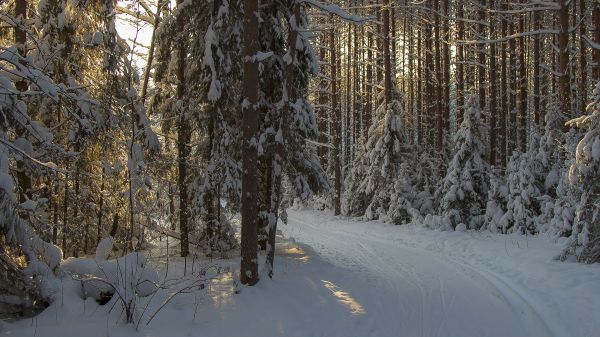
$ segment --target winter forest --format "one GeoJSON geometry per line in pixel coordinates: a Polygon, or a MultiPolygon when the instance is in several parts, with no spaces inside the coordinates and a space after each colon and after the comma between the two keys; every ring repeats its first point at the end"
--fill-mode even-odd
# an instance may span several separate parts
{"type": "Polygon", "coordinates": [[[0,336],[236,336],[524,336],[598,337],[600,294],[600,0],[253,0],[0,0],[0,336]]]}

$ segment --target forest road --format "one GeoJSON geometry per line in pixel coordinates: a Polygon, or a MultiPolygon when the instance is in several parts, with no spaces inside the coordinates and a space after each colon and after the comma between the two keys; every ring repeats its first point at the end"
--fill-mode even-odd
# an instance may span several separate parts
{"type": "MultiPolygon", "coordinates": [[[[441,253],[411,246],[405,242],[377,233],[379,228],[337,218],[306,217],[307,213],[290,211],[288,224],[279,226],[285,236],[312,248],[316,254],[339,270],[341,277],[335,287],[343,290],[351,300],[360,304],[370,326],[371,336],[482,337],[567,337],[556,320],[545,318],[543,308],[535,303],[522,291],[501,276],[488,271],[473,267],[467,261],[454,257],[445,256],[441,253]]],[[[347,299],[340,299],[341,304],[347,304],[347,299]]]]}

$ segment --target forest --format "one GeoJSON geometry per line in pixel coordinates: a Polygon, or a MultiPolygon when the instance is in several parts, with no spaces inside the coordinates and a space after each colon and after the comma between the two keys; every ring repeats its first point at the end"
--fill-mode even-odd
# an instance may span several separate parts
{"type": "MultiPolygon", "coordinates": [[[[600,127],[600,0],[583,0],[207,0],[0,0],[0,335],[34,335],[26,319],[42,320],[60,312],[76,312],[79,305],[111,309],[90,326],[114,319],[135,326],[135,330],[120,330],[116,335],[133,336],[144,326],[156,326],[150,335],[162,336],[160,316],[176,317],[176,306],[190,306],[194,316],[209,309],[197,296],[239,297],[237,307],[250,309],[256,295],[264,306],[274,307],[268,294],[296,292],[296,296],[326,296],[292,289],[310,287],[298,279],[310,273],[329,273],[327,263],[390,281],[402,283],[407,272],[391,275],[383,270],[416,269],[424,286],[445,293],[424,276],[439,265],[442,280],[454,279],[453,263],[465,264],[501,292],[515,308],[526,304],[545,326],[544,333],[524,318],[528,336],[589,336],[598,326],[590,316],[600,302],[600,127]],[[440,255],[434,261],[418,252],[418,266],[396,266],[413,248],[378,250],[398,242],[440,255]],[[551,299],[563,309],[539,309],[551,305],[537,291],[570,288],[571,299],[551,299]],[[591,321],[576,328],[550,322],[564,314],[561,310],[591,321]],[[377,255],[389,257],[384,267],[375,269],[377,255]],[[540,288],[529,283],[538,276],[540,288]],[[519,269],[532,277],[517,276],[519,269]]],[[[368,287],[355,279],[344,292],[338,283],[316,276],[327,296],[338,298],[319,310],[341,303],[351,308],[352,317],[373,314],[371,307],[350,296],[368,287]]],[[[409,327],[362,331],[335,324],[337,331],[318,324],[313,328],[322,335],[358,336],[419,335],[409,327]]],[[[304,330],[251,330],[258,336],[313,335],[304,330]]],[[[440,333],[447,336],[484,336],[465,327],[440,333]]],[[[56,322],[48,335],[79,336],[56,322]]],[[[238,313],[226,320],[251,328],[248,317],[238,313]]],[[[503,336],[517,336],[525,330],[506,332],[500,326],[488,329],[503,336]]],[[[229,335],[218,324],[207,335],[229,335]]],[[[420,327],[420,336],[438,336],[420,327]]],[[[452,289],[452,299],[468,295],[452,289]]],[[[214,303],[212,311],[228,310],[214,303]]]]}

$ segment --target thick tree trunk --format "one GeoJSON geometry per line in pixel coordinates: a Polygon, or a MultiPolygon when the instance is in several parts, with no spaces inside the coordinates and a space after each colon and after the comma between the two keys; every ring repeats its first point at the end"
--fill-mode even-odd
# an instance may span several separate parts
{"type": "Polygon", "coordinates": [[[570,88],[569,59],[569,51],[568,47],[569,43],[569,0],[558,0],[559,7],[558,14],[558,20],[559,32],[558,36],[559,60],[558,59],[559,67],[558,71],[559,73],[559,96],[561,112],[569,119],[572,117],[570,95],[570,88]]]}
{"type": "MultiPolygon", "coordinates": [[[[177,141],[178,159],[178,181],[180,206],[179,221],[181,237],[181,256],[186,257],[189,253],[189,230],[188,226],[189,214],[189,201],[187,175],[187,163],[189,155],[189,145],[191,136],[190,131],[186,108],[184,103],[186,87],[185,89],[186,47],[183,38],[178,43],[178,59],[176,96],[180,103],[180,108],[177,127],[178,137],[177,141]]],[[[177,0],[177,6],[181,6],[184,0],[177,0]]]]}
{"type": "Polygon", "coordinates": [[[259,49],[259,39],[257,14],[258,10],[258,0],[244,0],[244,15],[242,27],[243,31],[243,54],[244,58],[243,89],[243,100],[242,104],[243,116],[243,142],[241,216],[242,221],[241,240],[241,256],[240,279],[241,283],[250,286],[258,283],[257,238],[257,224],[258,212],[256,199],[257,191],[257,148],[255,144],[258,140],[259,126],[258,109],[257,105],[259,92],[258,73],[258,63],[255,57],[259,49]]]}

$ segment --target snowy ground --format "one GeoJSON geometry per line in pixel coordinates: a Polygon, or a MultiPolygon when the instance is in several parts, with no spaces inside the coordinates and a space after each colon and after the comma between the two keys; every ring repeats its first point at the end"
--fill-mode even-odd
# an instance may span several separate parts
{"type": "MultiPolygon", "coordinates": [[[[599,337],[600,333],[600,266],[554,262],[551,257],[560,250],[558,245],[542,238],[496,235],[485,233],[438,232],[411,226],[395,226],[374,222],[368,223],[332,217],[328,212],[289,211],[290,223],[280,227],[287,240],[280,243],[275,269],[276,277],[272,282],[265,277],[253,288],[236,287],[231,272],[175,297],[146,325],[150,316],[178,287],[159,291],[154,298],[140,300],[140,311],[150,302],[138,328],[121,323],[118,305],[99,306],[92,300],[84,301],[69,297],[53,305],[37,317],[12,323],[0,323],[0,336],[100,336],[261,336],[346,337],[391,336],[500,337],[523,336],[599,337]]],[[[183,260],[171,260],[168,277],[177,277],[183,273],[183,260]]],[[[196,282],[199,265],[207,266],[207,262],[195,263],[195,276],[189,277],[192,262],[188,261],[188,282],[196,282]]],[[[217,261],[225,268],[237,269],[237,260],[217,261]]]]}

